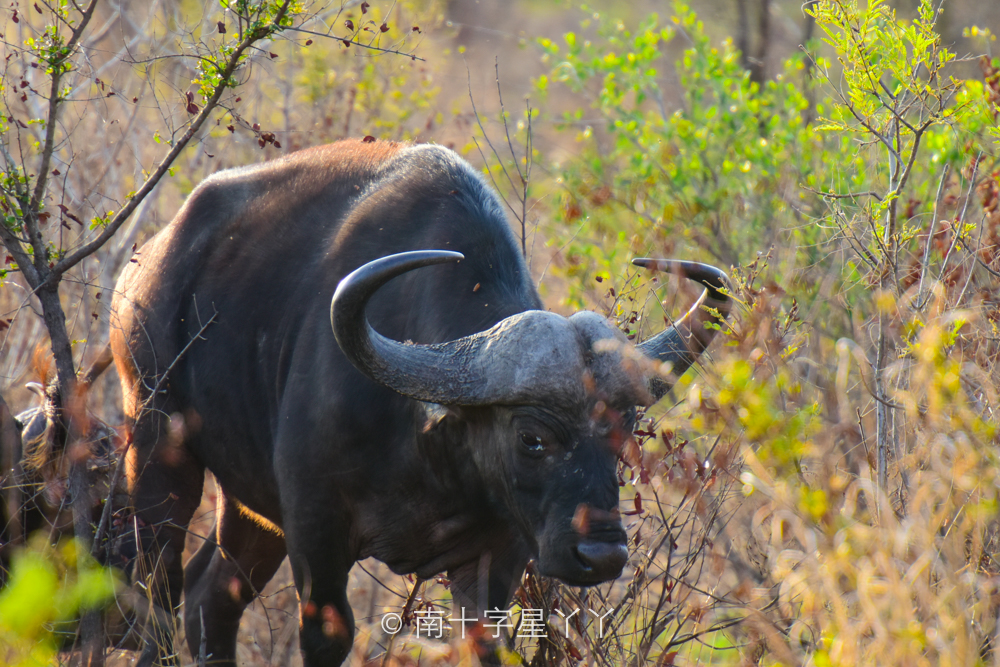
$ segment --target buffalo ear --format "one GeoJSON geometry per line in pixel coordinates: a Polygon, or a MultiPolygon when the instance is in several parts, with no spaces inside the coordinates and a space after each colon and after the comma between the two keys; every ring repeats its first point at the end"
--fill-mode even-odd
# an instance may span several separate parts
{"type": "Polygon", "coordinates": [[[424,413],[424,422],[417,435],[418,450],[437,477],[446,486],[453,486],[457,483],[457,489],[461,488],[464,480],[474,477],[474,465],[464,446],[467,439],[467,423],[460,408],[429,403],[422,403],[421,408],[424,413]]]}
{"type": "Polygon", "coordinates": [[[434,403],[419,403],[424,415],[423,425],[421,429],[421,437],[437,440],[446,440],[449,435],[462,437],[464,433],[463,417],[459,406],[446,406],[434,403]]]}

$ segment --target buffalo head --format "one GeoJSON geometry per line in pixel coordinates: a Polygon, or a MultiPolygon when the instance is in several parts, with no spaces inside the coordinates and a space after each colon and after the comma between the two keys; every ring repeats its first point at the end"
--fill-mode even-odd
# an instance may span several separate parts
{"type": "Polygon", "coordinates": [[[673,326],[638,346],[632,346],[621,332],[600,315],[585,310],[568,318],[535,309],[512,315],[483,332],[439,344],[416,344],[393,341],[374,331],[365,317],[365,305],[380,287],[393,278],[416,268],[464,259],[458,252],[418,251],[392,255],[368,263],[347,276],[337,287],[330,310],[335,337],[348,358],[363,374],[409,398],[443,406],[462,420],[466,442],[494,503],[516,523],[537,556],[540,572],[574,585],[589,585],[619,577],[627,558],[626,535],[618,514],[617,457],[633,429],[637,406],[650,406],[670,388],[669,376],[680,376],[707,347],[717,328],[705,326],[728,314],[730,301],[721,291],[726,274],[712,267],[690,262],[635,260],[636,265],[683,274],[707,287],[700,300],[673,326]]]}

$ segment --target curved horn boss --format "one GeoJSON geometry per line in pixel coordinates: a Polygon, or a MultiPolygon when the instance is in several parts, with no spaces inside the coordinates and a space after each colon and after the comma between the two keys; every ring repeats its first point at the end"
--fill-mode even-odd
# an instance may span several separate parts
{"type": "MultiPolygon", "coordinates": [[[[569,319],[541,311],[527,311],[507,318],[489,330],[444,343],[423,345],[393,341],[373,330],[365,316],[365,305],[381,286],[393,278],[418,268],[465,259],[461,253],[439,250],[403,252],[369,262],[345,277],[339,284],[331,304],[331,321],[338,344],[353,364],[366,375],[401,394],[426,402],[456,405],[510,404],[543,401],[549,396],[552,377],[539,369],[525,373],[525,367],[535,360],[550,368],[558,365],[551,355],[528,353],[540,344],[551,353],[553,343],[562,342],[569,347],[579,342],[567,325],[581,326],[579,315],[569,319]]],[[[730,312],[731,302],[724,292],[729,277],[717,267],[690,261],[638,258],[632,264],[651,270],[672,273],[702,284],[706,291],[674,325],[636,346],[646,358],[668,365],[670,374],[678,378],[701,356],[716,335],[718,325],[730,312]]],[[[645,378],[646,388],[655,403],[671,388],[663,373],[651,373],[645,378]]],[[[562,371],[572,371],[573,362],[561,358],[562,371]]]]}

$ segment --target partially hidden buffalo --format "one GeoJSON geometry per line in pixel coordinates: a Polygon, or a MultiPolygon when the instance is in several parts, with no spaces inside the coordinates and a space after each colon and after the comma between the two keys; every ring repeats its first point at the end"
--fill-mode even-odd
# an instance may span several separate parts
{"type": "MultiPolygon", "coordinates": [[[[112,508],[123,509],[128,499],[124,483],[116,484],[116,493],[109,493],[117,463],[118,433],[86,409],[77,410],[78,437],[71,446],[76,451],[68,457],[58,442],[66,440],[66,434],[60,428],[55,387],[30,381],[26,386],[37,397],[37,404],[16,415],[14,423],[19,435],[15,442],[17,446],[11,456],[10,483],[3,486],[8,493],[17,494],[20,500],[16,512],[12,512],[12,524],[5,527],[19,539],[37,531],[45,532],[51,541],[73,533],[72,498],[69,494],[69,466],[78,451],[87,451],[87,492],[90,497],[87,503],[92,509],[95,523],[99,523],[104,510],[104,501],[111,497],[112,508]]],[[[78,388],[83,399],[97,379],[112,362],[111,348],[107,346],[92,364],[80,375],[78,388]]],[[[110,550],[99,549],[101,556],[112,555],[110,550]]],[[[110,562],[120,563],[119,553],[110,562]]]]}
{"type": "MultiPolygon", "coordinates": [[[[106,525],[112,519],[111,509],[124,510],[128,500],[124,480],[116,479],[118,433],[86,409],[76,410],[78,432],[68,452],[58,443],[66,441],[66,434],[60,428],[55,387],[30,381],[26,386],[36,396],[37,404],[12,417],[0,398],[0,542],[0,584],[4,583],[10,548],[21,545],[32,533],[39,533],[53,543],[65,536],[74,534],[72,505],[78,507],[70,491],[69,470],[72,460],[80,458],[78,452],[87,452],[85,490],[94,523],[100,526],[103,516],[106,525]],[[104,503],[110,498],[110,507],[104,503]]],[[[101,536],[114,538],[102,542],[96,553],[104,563],[121,564],[131,559],[125,535],[120,531],[109,531],[105,524],[101,536]]],[[[94,382],[113,361],[109,346],[79,377],[79,397],[84,398],[94,382]]]]}
{"type": "MultiPolygon", "coordinates": [[[[626,535],[618,515],[617,455],[632,429],[637,407],[654,403],[670,386],[660,361],[677,376],[690,366],[709,343],[729,307],[720,270],[694,263],[645,261],[643,265],[682,273],[707,287],[702,299],[673,327],[635,347],[601,315],[585,311],[568,318],[544,311],[499,200],[475,171],[452,151],[433,145],[346,141],[302,151],[261,165],[216,173],[196,188],[173,221],[137,252],[118,282],[112,317],[112,344],[132,436],[128,476],[144,549],[134,574],[162,610],[176,611],[183,589],[185,628],[194,655],[203,645],[213,664],[234,664],[238,622],[243,611],[288,554],[300,600],[300,643],[306,665],[339,665],[350,651],[355,625],[346,592],[349,570],[357,560],[374,556],[395,571],[427,578],[446,571],[457,610],[505,609],[530,558],[542,573],[583,587],[616,578],[627,562],[626,535]],[[213,472],[220,486],[215,532],[181,571],[185,530],[199,502],[205,467],[213,472]]],[[[141,663],[151,663],[170,641],[154,618],[141,663]]]]}

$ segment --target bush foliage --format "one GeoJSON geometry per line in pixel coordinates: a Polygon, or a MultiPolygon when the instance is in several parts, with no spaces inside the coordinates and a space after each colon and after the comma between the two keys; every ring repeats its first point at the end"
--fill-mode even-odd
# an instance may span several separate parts
{"type": "MultiPolygon", "coordinates": [[[[981,58],[982,80],[959,77],[956,57],[934,32],[937,7],[924,0],[915,19],[902,21],[884,1],[821,0],[810,8],[824,37],[787,62],[779,75],[761,86],[751,81],[730,41],[714,47],[692,10],[679,0],[669,21],[652,15],[634,28],[594,15],[575,33],[538,42],[552,70],[537,85],[550,99],[561,87],[587,98],[591,106],[564,112],[561,128],[575,136],[580,153],[557,166],[561,203],[546,231],[553,254],[551,271],[564,280],[569,303],[601,302],[629,334],[641,337],[661,319],[646,275],[619,272],[631,255],[684,256],[730,266],[739,309],[713,362],[684,378],[637,435],[643,453],[625,464],[635,473],[624,494],[644,503],[634,541],[636,572],[626,594],[636,600],[626,637],[652,641],[602,642],[608,660],[744,664],[977,664],[995,659],[998,501],[996,438],[998,247],[998,58],[981,58]],[[677,66],[683,93],[680,109],[666,110],[658,69],[669,65],[664,46],[680,39],[687,45],[677,66]],[[684,526],[700,539],[695,557],[681,546],[668,557],[659,546],[664,530],[683,535],[677,523],[693,493],[700,496],[684,526]],[[645,525],[656,513],[665,517],[655,531],[645,525]]],[[[973,27],[988,48],[993,35],[973,27]]]]}
{"type": "Polygon", "coordinates": [[[73,633],[73,620],[78,612],[89,609],[99,609],[109,604],[120,587],[119,579],[112,570],[100,567],[87,551],[81,551],[76,540],[68,539],[53,547],[36,538],[30,549],[22,550],[15,556],[9,581],[0,592],[0,662],[11,667],[32,667],[54,664],[62,638],[59,631],[73,633]]]}

